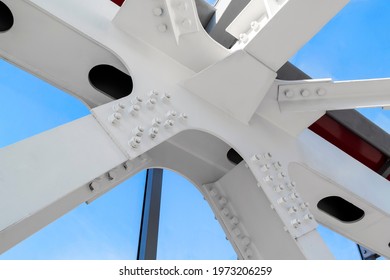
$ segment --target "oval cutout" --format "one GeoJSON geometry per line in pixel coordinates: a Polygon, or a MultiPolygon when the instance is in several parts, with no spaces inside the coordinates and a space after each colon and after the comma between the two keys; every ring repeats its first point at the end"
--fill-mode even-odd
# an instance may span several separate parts
{"type": "Polygon", "coordinates": [[[341,221],[350,223],[359,221],[363,218],[365,214],[363,210],[351,203],[340,197],[336,196],[330,196],[320,200],[317,205],[318,209],[319,209],[333,217],[341,221]]]}
{"type": "Polygon", "coordinates": [[[237,165],[244,159],[232,148],[228,151],[227,156],[228,160],[232,163],[236,165],[237,165]]]}
{"type": "Polygon", "coordinates": [[[115,99],[119,99],[123,97],[127,96],[132,92],[133,86],[133,82],[131,76],[110,65],[102,64],[94,67],[90,70],[88,75],[90,83],[93,87],[105,94],[115,99]]]}
{"type": "Polygon", "coordinates": [[[1,1],[0,2],[0,32],[4,32],[7,31],[13,26],[14,22],[14,18],[12,13],[8,6],[6,5],[1,1]]]}

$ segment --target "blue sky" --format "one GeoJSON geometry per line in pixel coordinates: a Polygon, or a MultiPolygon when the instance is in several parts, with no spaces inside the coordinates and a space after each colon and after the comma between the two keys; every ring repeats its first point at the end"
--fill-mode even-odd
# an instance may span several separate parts
{"type": "MultiPolygon", "coordinates": [[[[145,176],[145,172],[141,172],[90,205],[84,204],[0,256],[0,259],[134,259],[136,255],[145,176]]],[[[330,77],[336,80],[376,78],[390,77],[390,39],[387,29],[390,24],[390,3],[385,0],[354,0],[299,52],[290,61],[314,78],[323,78],[330,77]]],[[[235,259],[236,256],[214,216],[198,191],[188,181],[172,172],[165,172],[164,176],[158,254],[159,259],[235,259]]],[[[0,146],[3,147],[88,114],[88,109],[78,100],[5,62],[0,60],[0,146]]],[[[321,226],[320,232],[338,259],[359,259],[355,244],[321,226]]],[[[389,132],[390,128],[390,112],[379,109],[365,109],[359,111],[389,132]]]]}

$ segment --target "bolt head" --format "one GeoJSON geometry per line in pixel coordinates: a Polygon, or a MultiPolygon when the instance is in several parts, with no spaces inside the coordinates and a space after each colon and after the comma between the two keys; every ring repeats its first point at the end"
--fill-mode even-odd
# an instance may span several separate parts
{"type": "Polygon", "coordinates": [[[153,15],[156,16],[161,16],[163,13],[163,9],[161,7],[157,7],[153,9],[153,15]]]}
{"type": "Polygon", "coordinates": [[[164,33],[168,30],[168,26],[165,24],[161,24],[157,27],[158,31],[161,31],[159,32],[164,33]]]}
{"type": "Polygon", "coordinates": [[[288,89],[284,91],[284,95],[288,98],[293,98],[295,95],[294,91],[289,89],[288,89]]]}
{"type": "Polygon", "coordinates": [[[320,96],[325,96],[327,92],[326,91],[324,88],[318,88],[316,91],[317,95],[320,96]]]}
{"type": "Polygon", "coordinates": [[[311,92],[307,89],[302,89],[300,93],[302,97],[307,97],[311,95],[311,92]]]}

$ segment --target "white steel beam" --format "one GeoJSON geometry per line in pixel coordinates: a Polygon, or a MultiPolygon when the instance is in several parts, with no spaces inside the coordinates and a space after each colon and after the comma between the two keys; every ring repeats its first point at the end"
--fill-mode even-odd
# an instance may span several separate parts
{"type": "Polygon", "coordinates": [[[117,148],[109,137],[91,115],[81,119],[22,141],[4,148],[0,149],[0,212],[4,214],[0,216],[0,252],[3,252],[23,239],[88,199],[96,195],[88,188],[91,181],[126,161],[126,157],[117,148]]]}
{"type": "Polygon", "coordinates": [[[252,0],[232,24],[228,27],[228,31],[238,39],[240,40],[236,48],[243,48],[249,53],[273,70],[276,71],[307,42],[330,20],[350,1],[348,0],[290,0],[286,1],[266,0],[252,0]]]}
{"type": "Polygon", "coordinates": [[[384,107],[390,105],[390,79],[373,79],[371,80],[345,81],[339,82],[335,82],[319,80],[310,80],[302,82],[290,83],[283,83],[279,85],[278,93],[278,100],[281,112],[307,112],[333,110],[350,109],[366,107],[384,107]]]}

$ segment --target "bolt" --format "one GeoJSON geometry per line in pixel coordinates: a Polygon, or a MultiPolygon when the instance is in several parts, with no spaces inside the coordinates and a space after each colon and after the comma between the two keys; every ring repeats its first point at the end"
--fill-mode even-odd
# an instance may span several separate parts
{"type": "Polygon", "coordinates": [[[122,116],[121,114],[117,112],[118,113],[114,113],[108,117],[109,122],[111,122],[113,124],[119,120],[120,120],[122,116]]]}
{"type": "Polygon", "coordinates": [[[227,199],[226,198],[222,196],[219,200],[219,204],[222,206],[226,204],[227,204],[227,199]]]}
{"type": "Polygon", "coordinates": [[[129,145],[133,148],[135,149],[136,148],[140,145],[141,141],[141,138],[136,136],[134,136],[134,138],[133,136],[129,142],[129,145]]]}
{"type": "Polygon", "coordinates": [[[249,238],[245,236],[246,237],[242,238],[242,243],[244,246],[248,246],[250,243],[251,242],[249,238]]]}
{"type": "Polygon", "coordinates": [[[318,88],[316,91],[317,95],[320,96],[325,96],[327,92],[326,91],[324,88],[318,88]]]}
{"type": "Polygon", "coordinates": [[[131,107],[130,105],[129,112],[131,115],[136,116],[140,110],[140,106],[138,105],[132,105],[131,107]]]}
{"type": "Polygon", "coordinates": [[[233,216],[230,220],[230,221],[232,225],[236,225],[239,224],[239,221],[237,217],[233,216]]]}
{"type": "Polygon", "coordinates": [[[156,138],[159,131],[160,130],[156,127],[151,127],[153,128],[150,128],[149,132],[149,136],[153,139],[156,138]]]}
{"type": "Polygon", "coordinates": [[[94,181],[89,184],[89,188],[92,192],[98,189],[98,183],[95,181],[94,181]]]}
{"type": "Polygon", "coordinates": [[[279,186],[274,187],[274,190],[279,193],[280,191],[281,193],[284,189],[285,188],[281,185],[277,185],[279,186]]]}
{"type": "Polygon", "coordinates": [[[159,127],[160,126],[162,122],[160,118],[156,117],[154,118],[153,118],[152,122],[152,126],[157,127],[159,127]]]}
{"type": "Polygon", "coordinates": [[[304,216],[304,220],[309,221],[313,220],[314,219],[313,215],[309,214],[307,214],[304,216]]]}
{"type": "Polygon", "coordinates": [[[179,116],[179,119],[184,121],[185,120],[189,119],[188,118],[187,114],[183,113],[182,112],[179,116]]]}
{"type": "Polygon", "coordinates": [[[294,192],[290,194],[290,198],[293,200],[295,200],[299,198],[299,194],[295,192],[294,192]]]}
{"type": "Polygon", "coordinates": [[[170,111],[168,111],[166,115],[168,119],[169,118],[176,118],[177,114],[177,112],[172,110],[170,111]]]}
{"type": "Polygon", "coordinates": [[[141,104],[143,101],[143,99],[141,97],[137,96],[131,100],[131,103],[135,105],[141,104]]]}
{"type": "Polygon", "coordinates": [[[237,237],[241,235],[241,230],[237,227],[233,229],[233,232],[237,237]]]}
{"type": "Polygon", "coordinates": [[[169,102],[170,98],[171,100],[171,95],[167,93],[164,93],[164,94],[161,98],[162,101],[166,103],[169,102]]]}
{"type": "Polygon", "coordinates": [[[188,8],[188,4],[185,2],[181,2],[183,3],[180,3],[177,7],[178,10],[182,11],[186,11],[188,8]]]}
{"type": "Polygon", "coordinates": [[[116,113],[117,112],[125,108],[125,105],[121,103],[117,103],[113,105],[113,109],[116,113]]]}
{"type": "Polygon", "coordinates": [[[264,181],[268,182],[272,182],[273,181],[273,177],[271,175],[267,175],[269,176],[264,177],[264,181]]]}
{"type": "Polygon", "coordinates": [[[144,128],[142,126],[138,126],[134,128],[132,132],[133,132],[133,134],[139,137],[142,137],[144,130],[144,128]]]}
{"type": "Polygon", "coordinates": [[[245,253],[247,258],[251,258],[253,254],[253,251],[252,250],[248,248],[248,249],[245,250],[245,253]]]}
{"type": "Polygon", "coordinates": [[[266,159],[271,159],[272,158],[272,154],[270,152],[266,152],[268,153],[263,154],[263,158],[266,159]]]}
{"type": "Polygon", "coordinates": [[[298,219],[293,219],[292,221],[291,219],[291,224],[292,224],[294,228],[298,228],[301,224],[300,220],[298,219]]]}
{"type": "Polygon", "coordinates": [[[173,127],[174,123],[174,121],[170,119],[169,119],[165,121],[164,126],[164,127],[168,129],[169,128],[173,127]]]}
{"type": "Polygon", "coordinates": [[[294,206],[288,209],[288,213],[291,215],[296,213],[297,212],[297,208],[294,206]]]}
{"type": "Polygon", "coordinates": [[[260,188],[262,187],[260,182],[257,182],[257,187],[260,188]]]}
{"type": "Polygon", "coordinates": [[[277,161],[278,162],[274,162],[273,165],[276,170],[283,168],[282,167],[282,166],[281,162],[277,161]]]}
{"type": "Polygon", "coordinates": [[[154,107],[157,102],[158,101],[154,98],[150,98],[147,102],[148,103],[146,103],[149,109],[155,108],[154,107]]]}
{"type": "Polygon", "coordinates": [[[115,179],[115,173],[113,171],[109,171],[107,174],[108,181],[109,180],[111,181],[115,179]]]}
{"type": "Polygon", "coordinates": [[[279,172],[281,173],[278,173],[278,177],[282,179],[286,178],[287,175],[283,172],[279,172]]]}
{"type": "Polygon", "coordinates": [[[241,33],[239,36],[239,40],[240,42],[245,44],[246,43],[247,43],[249,39],[247,34],[245,33],[241,33]]]}
{"type": "Polygon", "coordinates": [[[300,204],[300,208],[303,210],[307,209],[309,206],[310,205],[306,202],[304,202],[300,204]]]}
{"type": "Polygon", "coordinates": [[[253,162],[258,163],[261,159],[262,158],[258,155],[256,154],[252,156],[251,159],[253,162]]]}
{"type": "Polygon", "coordinates": [[[222,209],[222,213],[226,216],[228,216],[230,212],[229,209],[227,209],[226,207],[222,209]]]}
{"type": "Polygon", "coordinates": [[[302,97],[307,97],[311,95],[311,92],[307,89],[302,89],[300,92],[300,93],[302,97]]]}
{"type": "Polygon", "coordinates": [[[157,28],[161,33],[165,33],[166,32],[168,28],[166,24],[160,24],[157,28]]]}
{"type": "Polygon", "coordinates": [[[190,19],[186,18],[182,21],[181,25],[185,28],[188,29],[191,27],[192,23],[192,21],[190,19]]]}
{"type": "Polygon", "coordinates": [[[284,95],[288,98],[293,98],[295,95],[294,91],[289,89],[288,89],[284,91],[284,95]]]}
{"type": "Polygon", "coordinates": [[[160,93],[156,90],[155,89],[151,90],[148,94],[148,96],[153,98],[157,98],[157,97],[159,94],[160,93]]]}
{"type": "Polygon", "coordinates": [[[278,204],[283,204],[287,202],[288,200],[288,198],[286,197],[280,197],[277,201],[278,204]]]}
{"type": "Polygon", "coordinates": [[[265,164],[261,166],[260,169],[262,172],[265,172],[269,170],[270,169],[270,165],[269,164],[265,164]]]}
{"type": "Polygon", "coordinates": [[[252,21],[250,25],[252,29],[256,32],[259,31],[260,27],[260,26],[259,22],[255,21],[252,21]]]}
{"type": "Polygon", "coordinates": [[[215,189],[213,188],[211,188],[210,191],[209,190],[211,196],[214,197],[218,194],[217,193],[215,189]]]}
{"type": "Polygon", "coordinates": [[[153,9],[153,14],[156,16],[161,16],[163,13],[163,9],[159,7],[157,7],[153,9]]]}

